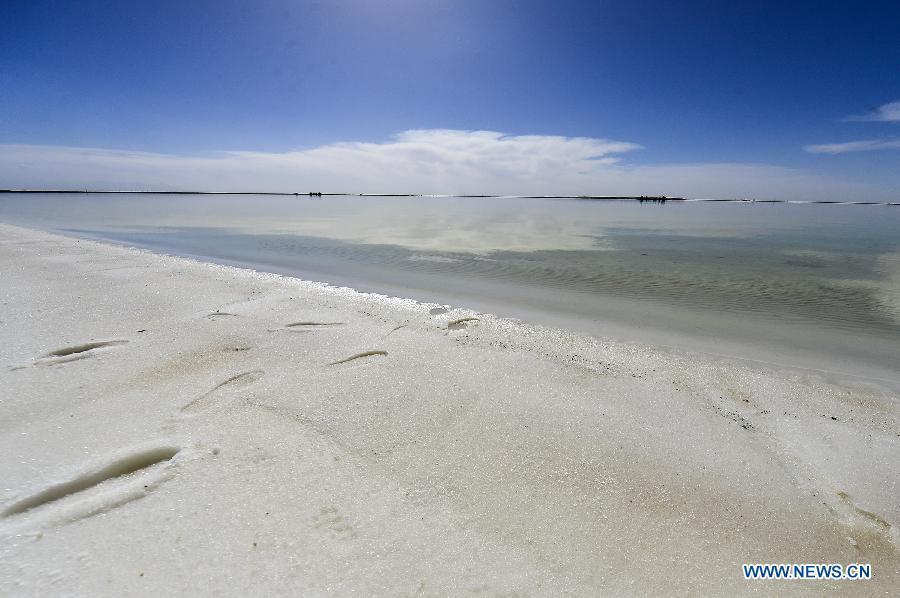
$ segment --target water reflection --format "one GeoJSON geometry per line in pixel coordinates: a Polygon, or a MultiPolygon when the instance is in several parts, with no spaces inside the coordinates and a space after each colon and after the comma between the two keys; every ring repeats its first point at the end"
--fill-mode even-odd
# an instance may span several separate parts
{"type": "Polygon", "coordinates": [[[762,339],[771,344],[883,364],[891,371],[898,369],[889,356],[900,352],[900,208],[884,206],[844,206],[667,202],[665,198],[647,198],[634,202],[606,202],[528,198],[404,198],[213,196],[10,196],[0,197],[0,220],[133,244],[380,291],[475,304],[485,303],[494,310],[570,316],[590,330],[607,331],[617,324],[669,332],[667,339],[676,343],[705,333],[720,345],[724,339],[762,339]]]}

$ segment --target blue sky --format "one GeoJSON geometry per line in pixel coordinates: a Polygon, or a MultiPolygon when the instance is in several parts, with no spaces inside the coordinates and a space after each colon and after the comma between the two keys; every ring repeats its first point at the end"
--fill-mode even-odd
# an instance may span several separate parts
{"type": "MultiPolygon", "coordinates": [[[[382,175],[391,177],[394,191],[471,192],[481,183],[493,191],[526,192],[534,180],[555,180],[578,191],[602,193],[618,184],[635,192],[729,193],[724,166],[743,169],[732,194],[791,194],[813,179],[840,193],[900,194],[900,117],[888,105],[900,99],[900,4],[894,2],[605,2],[370,0],[323,1],[51,2],[8,0],[5,4],[0,47],[0,182],[31,183],[68,147],[67,165],[52,183],[150,186],[207,185],[218,180],[215,169],[246,169],[246,178],[228,181],[246,188],[270,184],[279,163],[291,172],[277,183],[334,185],[358,171],[356,162],[339,152],[333,164],[323,164],[321,152],[337,143],[353,143],[355,154],[394,152],[396,137],[406,131],[493,131],[534,143],[512,149],[517,156],[553,151],[560,137],[623,141],[594,165],[585,153],[547,155],[548,171],[536,176],[541,160],[510,166],[503,141],[480,155],[509,176],[509,190],[499,176],[481,177],[447,148],[459,139],[430,136],[425,149],[400,148],[410,162],[405,166],[395,157],[382,175]],[[108,150],[106,172],[81,172],[99,159],[84,148],[108,150]],[[445,179],[402,175],[425,168],[446,173],[445,179]],[[753,177],[770,177],[776,187],[754,186],[753,177]],[[198,170],[195,160],[223,159],[198,170]],[[557,156],[571,156],[572,164],[558,164],[557,156]],[[704,183],[703,166],[710,167],[710,182],[704,183]],[[202,171],[194,180],[181,171],[202,171]]],[[[378,185],[377,172],[372,179],[352,179],[355,186],[378,185]]]]}

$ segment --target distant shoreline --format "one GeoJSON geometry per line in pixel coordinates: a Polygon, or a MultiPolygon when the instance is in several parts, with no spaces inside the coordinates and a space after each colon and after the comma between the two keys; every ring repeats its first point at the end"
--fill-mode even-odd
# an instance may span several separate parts
{"type": "Polygon", "coordinates": [[[249,195],[311,197],[342,196],[353,197],[424,197],[435,198],[448,197],[471,198],[510,198],[533,199],[565,199],[607,201],[632,201],[658,203],[675,202],[702,202],[804,204],[863,205],[900,206],[900,201],[894,202],[818,200],[793,200],[734,198],[730,199],[712,198],[687,198],[683,197],[618,195],[614,196],[588,195],[520,195],[460,194],[369,193],[311,192],[287,192],[213,191],[157,190],[85,190],[63,189],[0,189],[0,194],[134,194],[157,195],[249,195]]]}

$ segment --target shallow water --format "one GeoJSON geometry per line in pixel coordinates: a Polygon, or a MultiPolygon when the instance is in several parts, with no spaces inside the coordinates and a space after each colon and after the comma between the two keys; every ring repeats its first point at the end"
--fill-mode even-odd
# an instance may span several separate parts
{"type": "Polygon", "coordinates": [[[667,202],[663,205],[632,202],[515,198],[408,198],[125,195],[32,195],[0,194],[0,221],[122,243],[376,291],[470,307],[607,336],[880,379],[895,386],[900,375],[900,206],[667,202]]]}

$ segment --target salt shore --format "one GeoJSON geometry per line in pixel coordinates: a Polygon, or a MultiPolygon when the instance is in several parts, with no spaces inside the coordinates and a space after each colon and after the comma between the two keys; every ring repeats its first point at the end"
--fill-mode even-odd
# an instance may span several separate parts
{"type": "Polygon", "coordinates": [[[616,343],[466,311],[0,225],[0,595],[182,595],[541,596],[617,594],[896,594],[900,585],[900,400],[889,391],[835,386],[818,377],[632,344],[616,343]],[[872,563],[872,581],[744,581],[741,563],[858,563],[872,563]]]}

